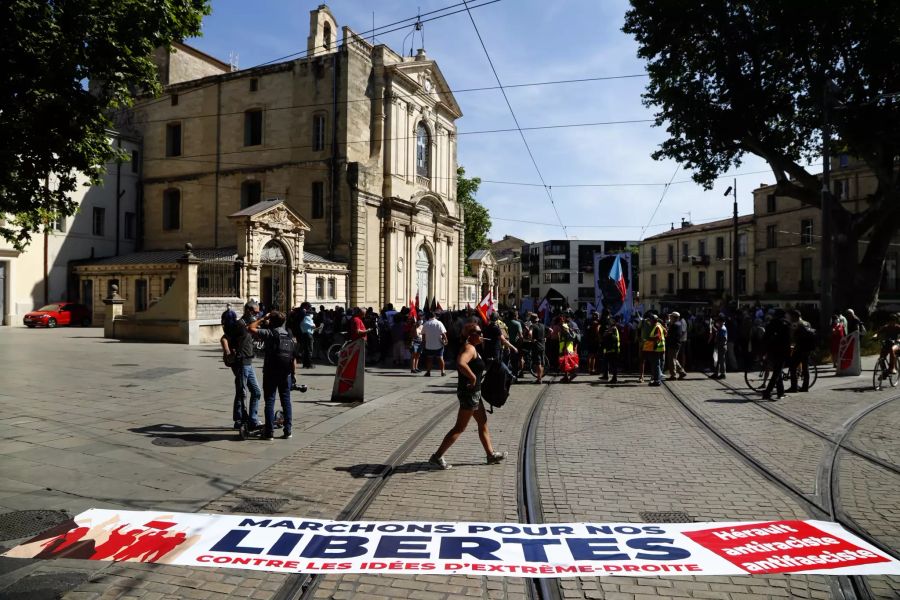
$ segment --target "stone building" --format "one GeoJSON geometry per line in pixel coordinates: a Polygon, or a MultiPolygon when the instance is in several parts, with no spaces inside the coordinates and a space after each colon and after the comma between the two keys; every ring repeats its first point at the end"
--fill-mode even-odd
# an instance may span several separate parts
{"type": "Polygon", "coordinates": [[[456,121],[462,114],[437,64],[421,49],[415,57],[402,57],[384,45],[373,45],[344,27],[339,42],[337,22],[324,4],[311,12],[307,52],[303,58],[234,72],[227,65],[181,43],[171,52],[156,55],[165,95],[137,102],[127,121],[144,140],[144,249],[149,250],[181,250],[186,241],[192,243],[198,256],[205,250],[235,249],[240,266],[239,296],[273,298],[273,307],[323,298],[311,295],[302,251],[314,253],[322,264],[345,264],[350,278],[336,284],[347,288],[346,303],[363,306],[404,305],[411,296],[434,297],[446,308],[457,304],[462,266],[463,213],[456,201],[456,121]],[[268,225],[254,234],[245,211],[268,201],[279,201],[290,222],[275,231],[268,225]],[[276,291],[266,290],[260,261],[267,256],[282,261],[284,268],[273,274],[276,291]],[[266,255],[259,250],[278,246],[266,255]]]}
{"type": "Polygon", "coordinates": [[[609,254],[624,252],[627,247],[639,245],[634,241],[570,240],[549,240],[541,242],[524,244],[521,251],[521,274],[520,289],[522,298],[530,298],[533,306],[538,306],[542,299],[546,297],[553,306],[568,306],[574,309],[585,309],[589,303],[596,302],[595,286],[594,253],[609,254]]]}
{"type": "MultiPolygon", "coordinates": [[[[774,185],[760,185],[753,193],[754,202],[756,261],[756,294],[763,303],[783,305],[788,304],[818,306],[821,292],[821,249],[822,217],[820,209],[804,205],[797,199],[776,195],[774,185]]],[[[867,206],[867,196],[875,192],[877,185],[876,178],[865,164],[843,155],[831,159],[831,189],[833,196],[850,212],[858,212],[867,206]]],[[[898,276],[898,252],[900,237],[895,237],[887,256],[881,282],[880,304],[884,306],[896,306],[900,300],[900,280],[898,276]]]]}
{"type": "Polygon", "coordinates": [[[491,243],[491,250],[496,259],[497,264],[496,268],[498,280],[498,302],[507,307],[520,306],[522,297],[521,288],[521,251],[526,242],[519,238],[509,235],[504,235],[502,239],[491,243]]]}
{"type": "Polygon", "coordinates": [[[88,187],[86,178],[81,178],[79,187],[71,196],[80,209],[75,214],[49,223],[43,232],[34,234],[30,245],[23,251],[19,251],[0,238],[0,325],[23,325],[24,314],[46,304],[63,301],[84,303],[102,320],[103,305],[101,301],[107,291],[106,286],[95,286],[93,281],[81,281],[73,272],[73,266],[92,259],[133,253],[138,240],[140,140],[109,130],[108,135],[111,144],[120,148],[133,160],[107,163],[103,183],[88,187]]]}
{"type": "MultiPolygon", "coordinates": [[[[639,246],[641,300],[645,308],[659,310],[666,308],[685,307],[692,304],[707,306],[732,296],[733,218],[695,225],[683,220],[681,226],[647,238],[639,246]]],[[[754,215],[747,215],[738,217],[738,296],[745,299],[755,291],[754,215]]]]}

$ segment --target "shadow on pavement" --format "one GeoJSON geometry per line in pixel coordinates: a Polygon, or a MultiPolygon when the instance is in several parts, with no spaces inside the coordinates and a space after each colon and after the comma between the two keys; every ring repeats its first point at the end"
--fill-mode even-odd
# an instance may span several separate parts
{"type": "Polygon", "coordinates": [[[230,428],[216,427],[185,427],[168,424],[158,424],[128,429],[132,432],[163,440],[178,440],[191,444],[196,444],[227,440],[240,441],[236,431],[230,428]]]}
{"type": "Polygon", "coordinates": [[[875,391],[870,384],[864,386],[854,387],[832,388],[833,391],[848,391],[858,393],[862,393],[868,391],[875,391]]]}

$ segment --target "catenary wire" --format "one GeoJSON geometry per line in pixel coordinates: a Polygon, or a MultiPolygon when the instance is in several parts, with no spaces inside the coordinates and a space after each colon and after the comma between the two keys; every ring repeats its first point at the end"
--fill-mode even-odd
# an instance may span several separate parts
{"type": "Polygon", "coordinates": [[[639,239],[643,240],[645,232],[655,217],[668,191],[671,186],[675,176],[681,168],[680,165],[677,165],[669,181],[665,186],[658,202],[648,221],[648,224],[642,230],[640,234],[639,239]]]}
{"type": "Polygon", "coordinates": [[[555,203],[550,187],[546,185],[546,182],[536,161],[523,130],[520,125],[501,81],[475,21],[467,0],[463,0],[468,15],[495,78],[518,131],[533,165],[542,184],[544,184],[544,188],[565,237],[568,238],[568,234],[555,203]]]}
{"type": "MultiPolygon", "coordinates": [[[[409,24],[384,31],[382,29],[401,23],[414,20],[419,23],[426,23],[466,11],[469,7],[456,11],[422,20],[421,17],[450,10],[465,4],[464,2],[451,5],[404,19],[390,24],[377,27],[370,30],[357,33],[353,32],[356,38],[364,39],[368,35],[383,35],[404,29],[410,26],[409,24]]],[[[301,57],[310,53],[307,49],[270,60],[242,70],[248,70],[282,62],[295,57],[301,57]]],[[[195,92],[217,85],[217,81],[186,91],[184,95],[195,92]]],[[[472,7],[476,9],[502,1],[500,0],[486,0],[480,4],[472,7]]],[[[166,101],[166,98],[159,98],[148,102],[145,106],[166,101]]],[[[119,112],[131,110],[131,106],[111,112],[119,112]]],[[[346,44],[348,39],[342,38],[341,43],[346,44]]]]}
{"type": "MultiPolygon", "coordinates": [[[[506,85],[506,89],[536,87],[625,79],[629,78],[646,77],[646,74],[629,74],[625,75],[603,76],[562,80],[554,80],[530,82],[506,85]]],[[[432,94],[443,95],[498,90],[500,86],[480,86],[482,87],[463,88],[444,91],[418,92],[406,94],[393,94],[391,98],[430,98],[432,94]]],[[[332,100],[327,101],[265,108],[263,112],[270,112],[306,108],[330,107],[336,103],[332,100]]],[[[197,114],[188,115],[192,118],[210,118],[214,117],[245,114],[246,110],[213,113],[197,114]]],[[[336,104],[340,106],[361,102],[372,102],[377,99],[367,96],[365,97],[340,100],[336,104]]],[[[137,111],[160,102],[167,98],[159,98],[131,107],[126,110],[137,111]]],[[[149,119],[141,121],[142,124],[171,122],[178,117],[166,117],[168,118],[149,119]]],[[[184,92],[170,92],[166,97],[173,95],[180,96],[195,90],[188,90],[184,92]]],[[[642,121],[653,122],[653,118],[642,121]]],[[[203,85],[204,90],[209,85],[203,85]]]]}

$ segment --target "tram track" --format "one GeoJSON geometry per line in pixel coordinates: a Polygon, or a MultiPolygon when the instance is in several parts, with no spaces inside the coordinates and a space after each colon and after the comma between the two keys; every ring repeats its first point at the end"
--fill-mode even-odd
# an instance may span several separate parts
{"type": "MultiPolygon", "coordinates": [[[[543,522],[535,459],[534,442],[540,418],[540,411],[550,386],[546,384],[532,403],[522,431],[518,455],[519,477],[517,493],[518,513],[522,522],[529,523],[543,522]]],[[[452,415],[457,409],[455,403],[438,412],[412,434],[387,459],[383,470],[372,477],[362,486],[334,520],[349,521],[360,520],[378,496],[397,467],[403,464],[425,438],[444,420],[452,415]]],[[[327,575],[321,574],[303,573],[289,576],[274,596],[272,600],[313,600],[319,586],[327,575]]],[[[529,596],[534,600],[560,600],[562,596],[558,579],[534,578],[528,588],[529,596]]]]}
{"type": "MultiPolygon", "coordinates": [[[[388,458],[382,470],[367,480],[337,516],[334,520],[349,521],[360,520],[366,511],[384,487],[396,468],[403,463],[425,438],[429,434],[445,419],[452,415],[457,409],[456,404],[452,404],[439,411],[404,441],[388,458]]],[[[309,600],[313,598],[318,587],[325,575],[308,573],[290,575],[273,597],[273,600],[309,600]]]]}
{"type": "MultiPolygon", "coordinates": [[[[867,459],[876,458],[873,462],[880,465],[886,462],[853,448],[844,447],[844,442],[858,423],[868,415],[882,406],[900,399],[900,394],[883,400],[858,412],[845,421],[837,435],[832,436],[774,408],[750,400],[754,406],[788,422],[826,442],[830,446],[821,460],[818,470],[817,489],[821,490],[817,497],[806,493],[767,464],[762,457],[756,456],[730,437],[693,406],[672,386],[666,382],[663,387],[664,392],[679,404],[705,429],[715,438],[728,447],[765,477],[797,499],[812,517],[827,519],[838,523],[889,555],[898,558],[897,551],[881,542],[840,510],[838,499],[839,475],[837,465],[840,451],[845,450],[867,459]]],[[[836,580],[839,594],[844,598],[868,599],[874,597],[863,576],[838,576],[836,580]]],[[[720,381],[728,389],[749,398],[746,393],[720,381]]],[[[886,463],[889,470],[897,472],[894,466],[886,463]]]]}

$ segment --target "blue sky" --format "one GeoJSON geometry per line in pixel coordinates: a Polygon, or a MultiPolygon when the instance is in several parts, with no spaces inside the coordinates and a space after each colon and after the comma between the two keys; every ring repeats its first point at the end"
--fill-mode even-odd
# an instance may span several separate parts
{"type": "MultiPolygon", "coordinates": [[[[690,181],[690,174],[671,161],[655,161],[649,156],[665,137],[665,131],[647,122],[524,132],[535,159],[552,194],[569,237],[580,239],[637,239],[664,231],[683,217],[702,222],[731,216],[732,203],[722,195],[737,174],[739,210],[742,215],[752,211],[752,189],[774,180],[764,161],[752,156],[709,192],[690,181]],[[559,187],[567,184],[651,184],[613,187],[559,187]],[[674,177],[673,181],[660,205],[665,183],[674,177]]],[[[643,63],[636,58],[636,42],[620,31],[628,3],[620,0],[505,0],[471,11],[503,85],[572,79],[644,74],[643,63]]],[[[213,0],[212,14],[203,21],[203,36],[187,42],[227,62],[230,53],[237,53],[241,69],[306,49],[310,12],[319,2],[268,0],[245,2],[213,0]]],[[[650,119],[653,111],[642,106],[640,97],[648,78],[640,76],[613,80],[509,89],[506,93],[522,127],[650,119]]],[[[468,135],[464,133],[516,126],[499,90],[455,94],[465,116],[456,123],[460,132],[458,161],[470,175],[486,180],[535,184],[540,181],[518,132],[468,135]]],[[[484,182],[477,197],[493,216],[492,239],[508,234],[532,241],[564,237],[544,188],[484,182]]],[[[439,64],[452,89],[493,86],[496,81],[467,14],[463,12],[425,24],[425,52],[439,64]]],[[[455,4],[460,0],[336,0],[328,4],[338,22],[362,33],[376,27],[455,4]]],[[[376,41],[401,52],[408,29],[376,36],[376,41]]],[[[471,7],[486,0],[470,0],[471,7]]]]}

